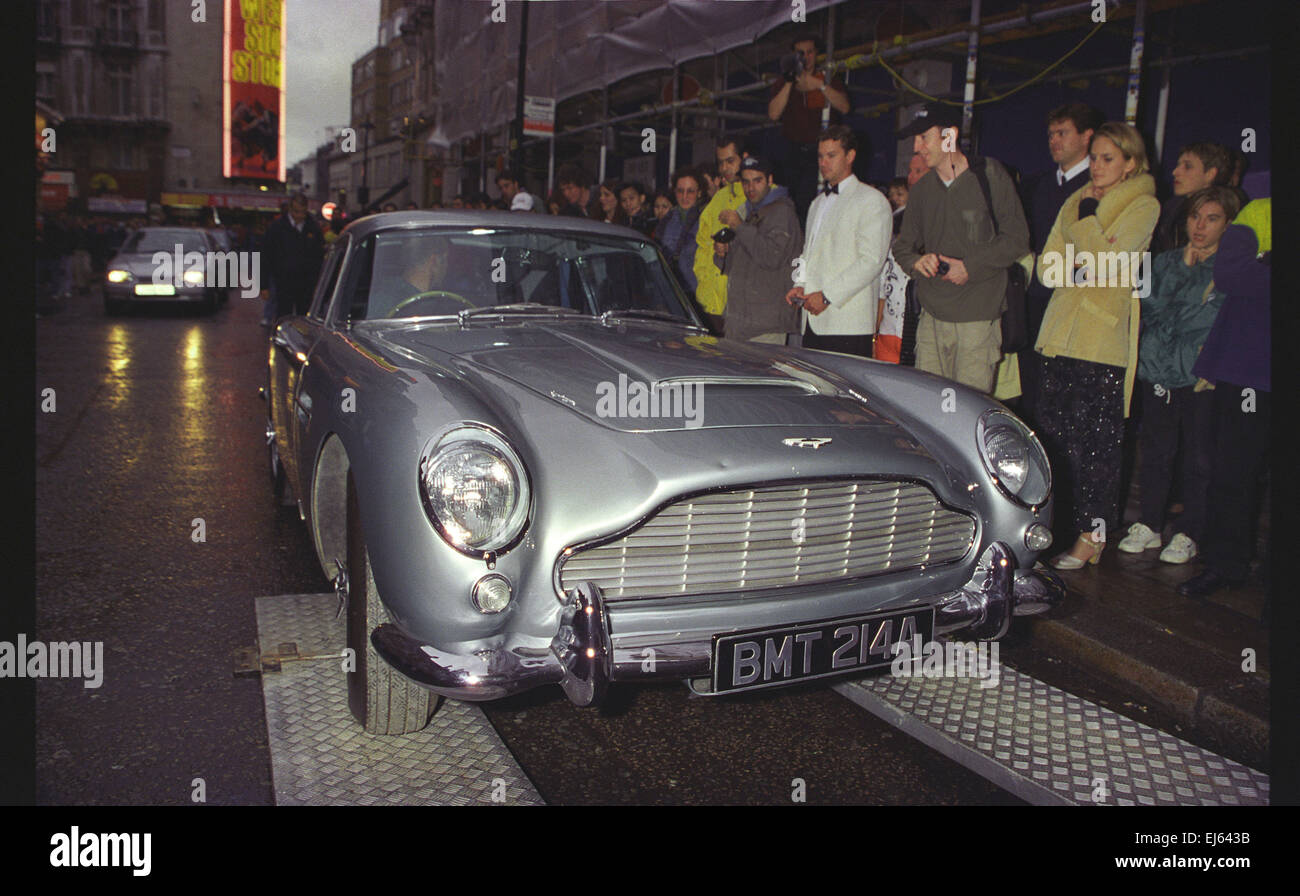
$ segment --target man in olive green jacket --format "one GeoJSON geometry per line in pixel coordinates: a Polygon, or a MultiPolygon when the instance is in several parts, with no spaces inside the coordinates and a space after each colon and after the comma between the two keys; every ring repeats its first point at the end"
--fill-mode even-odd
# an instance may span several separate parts
{"type": "Polygon", "coordinates": [[[1013,180],[995,159],[968,159],[959,147],[960,110],[938,102],[927,104],[913,122],[899,132],[900,138],[913,137],[913,148],[931,169],[911,190],[906,213],[892,247],[895,260],[912,279],[922,311],[917,327],[916,367],[992,394],[1002,353],[1000,316],[1004,308],[1009,266],[1029,253],[1029,231],[1013,180]],[[991,197],[986,199],[977,173],[982,167],[991,197]]]}

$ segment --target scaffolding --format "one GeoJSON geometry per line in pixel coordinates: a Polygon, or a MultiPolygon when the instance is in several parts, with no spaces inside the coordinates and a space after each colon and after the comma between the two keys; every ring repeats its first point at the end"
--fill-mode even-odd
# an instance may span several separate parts
{"type": "MultiPolygon", "coordinates": [[[[1125,120],[1134,123],[1142,94],[1143,70],[1163,69],[1154,137],[1157,158],[1163,149],[1170,87],[1168,73],[1172,66],[1219,57],[1267,53],[1265,44],[1207,54],[1183,55],[1154,60],[1144,58],[1148,15],[1181,6],[1205,4],[1211,0],[1107,0],[1099,23],[1095,0],[1066,0],[1042,9],[1023,4],[1014,12],[984,18],[981,0],[969,0],[956,6],[969,7],[969,20],[943,29],[896,37],[890,45],[860,44],[835,51],[836,9],[843,1],[807,2],[808,12],[825,11],[824,44],[828,51],[819,58],[819,66],[830,75],[880,69],[891,75],[891,90],[849,84],[849,91],[858,96],[887,94],[890,98],[854,110],[867,118],[887,114],[929,98],[952,103],[962,108],[962,143],[969,149],[974,106],[999,101],[1028,86],[1097,76],[1126,75],[1125,120]],[[1086,22],[1096,24],[1074,48],[1028,79],[1015,84],[984,85],[986,96],[980,98],[976,62],[982,47],[1075,28],[1086,22]],[[938,52],[962,52],[966,66],[962,90],[928,94],[905,80],[892,65],[938,52]],[[1114,27],[1131,19],[1129,64],[1060,71],[1059,67],[1105,25],[1114,27]]],[[[601,82],[596,120],[556,129],[550,137],[522,140],[523,147],[548,143],[546,192],[553,190],[557,143],[599,130],[598,181],[605,179],[611,132],[619,124],[668,122],[668,170],[676,169],[683,123],[686,116],[727,123],[737,135],[777,125],[765,115],[729,108],[727,101],[770,89],[770,82],[759,77],[752,83],[719,90],[700,89],[698,96],[682,99],[678,91],[685,65],[712,54],[715,60],[715,83],[727,84],[731,51],[747,42],[758,48],[778,26],[789,23],[789,3],[756,2],[747,20],[755,37],[738,42],[741,30],[716,26],[709,41],[694,40],[657,45],[667,34],[663,23],[683,23],[709,34],[710,10],[734,5],[673,1],[655,4],[617,4],[621,12],[605,38],[625,49],[642,40],[623,67],[610,64],[604,45],[584,54],[591,65],[577,65],[569,52],[551,60],[550,69],[527,62],[528,85],[567,83],[571,89],[554,95],[558,102],[596,94],[588,85],[601,82]],[[671,101],[645,105],[632,112],[610,115],[610,91],[638,76],[668,71],[672,88],[671,101]],[[667,67],[654,68],[647,60],[653,55],[673,58],[667,67]],[[601,72],[624,73],[618,80],[601,79],[601,72]],[[716,74],[718,57],[724,62],[720,80],[716,74]]],[[[483,190],[487,182],[486,133],[510,126],[510,118],[487,122],[492,102],[478,109],[480,150],[477,160],[483,190]]],[[[575,2],[543,4],[556,9],[550,29],[573,21],[575,2]]],[[[555,52],[554,33],[527,42],[531,54],[555,52]]],[[[493,88],[508,94],[512,84],[507,79],[493,88]]],[[[503,50],[507,43],[504,29],[494,43],[503,50]]],[[[475,19],[475,30],[489,25],[475,19]]],[[[512,62],[503,51],[502,64],[512,62]]],[[[456,124],[445,133],[456,134],[456,124]]]]}

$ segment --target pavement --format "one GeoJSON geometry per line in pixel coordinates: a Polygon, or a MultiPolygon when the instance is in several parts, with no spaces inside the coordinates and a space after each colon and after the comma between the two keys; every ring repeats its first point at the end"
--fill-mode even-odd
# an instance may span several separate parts
{"type": "MultiPolygon", "coordinates": [[[[1270,637],[1263,617],[1268,590],[1253,573],[1248,585],[1219,591],[1201,602],[1178,595],[1176,586],[1205,568],[1195,560],[1181,567],[1160,562],[1156,548],[1135,556],[1117,551],[1115,537],[1097,566],[1058,573],[1069,589],[1065,603],[1044,616],[1017,621],[1024,629],[1016,635],[1044,653],[1085,671],[1120,693],[1157,708],[1205,746],[1262,771],[1269,771],[1270,637]]],[[[1263,556],[1268,533],[1268,512],[1260,522],[1259,556],[1263,556]]],[[[1124,518],[1130,523],[1138,518],[1135,499],[1124,518]]],[[[1166,526],[1164,544],[1176,532],[1176,526],[1166,526]]]]}

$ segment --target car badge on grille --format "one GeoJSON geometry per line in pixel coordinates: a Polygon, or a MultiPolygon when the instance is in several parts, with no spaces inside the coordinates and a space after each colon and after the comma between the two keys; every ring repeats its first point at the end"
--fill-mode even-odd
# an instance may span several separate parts
{"type": "Polygon", "coordinates": [[[830,443],[832,439],[828,437],[805,437],[801,438],[789,438],[781,440],[783,444],[790,447],[819,449],[822,446],[830,443]]]}

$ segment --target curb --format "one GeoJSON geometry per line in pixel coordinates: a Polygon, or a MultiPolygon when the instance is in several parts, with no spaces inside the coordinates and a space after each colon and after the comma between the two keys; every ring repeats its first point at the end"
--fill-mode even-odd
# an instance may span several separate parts
{"type": "MultiPolygon", "coordinates": [[[[1037,645],[1107,681],[1116,689],[1134,694],[1168,712],[1182,725],[1205,736],[1217,744],[1231,745],[1261,771],[1269,771],[1270,724],[1266,714],[1246,707],[1243,703],[1257,702],[1267,706],[1267,696],[1247,694],[1247,685],[1225,685],[1221,683],[1197,685],[1146,662],[1129,651],[1121,650],[1061,620],[1039,619],[1033,622],[1031,638],[1037,645]]],[[[1268,690],[1268,675],[1260,672],[1259,687],[1268,690]]]]}

